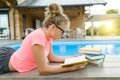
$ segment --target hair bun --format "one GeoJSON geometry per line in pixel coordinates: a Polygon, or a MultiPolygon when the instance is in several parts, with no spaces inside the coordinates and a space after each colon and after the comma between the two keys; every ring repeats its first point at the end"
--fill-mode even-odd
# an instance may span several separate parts
{"type": "Polygon", "coordinates": [[[52,15],[50,16],[54,16],[59,15],[63,13],[63,9],[62,8],[59,4],[55,3],[53,3],[49,5],[46,9],[45,16],[52,15]]]}

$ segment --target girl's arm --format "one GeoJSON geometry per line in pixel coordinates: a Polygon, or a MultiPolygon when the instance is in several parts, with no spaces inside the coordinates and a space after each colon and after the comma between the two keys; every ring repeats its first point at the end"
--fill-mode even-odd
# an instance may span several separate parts
{"type": "Polygon", "coordinates": [[[57,73],[64,72],[68,71],[67,67],[63,68],[60,66],[56,66],[48,65],[46,62],[45,50],[43,46],[39,45],[35,44],[37,45],[33,45],[32,48],[32,50],[34,55],[35,63],[36,61],[37,68],[40,74],[48,74],[57,73]]]}
{"type": "MultiPolygon", "coordinates": [[[[35,44],[37,45],[33,45],[32,48],[33,53],[34,57],[37,67],[38,72],[41,74],[51,74],[65,72],[76,70],[80,69],[81,68],[85,67],[86,64],[77,65],[70,67],[62,67],[58,65],[57,66],[53,65],[50,65],[46,63],[46,61],[45,50],[43,46],[39,45],[35,44]]],[[[64,60],[62,57],[60,61],[59,59],[58,61],[63,62],[64,60]]]]}
{"type": "Polygon", "coordinates": [[[52,45],[50,47],[50,51],[48,57],[49,62],[64,62],[67,57],[61,56],[55,56],[53,52],[52,45]]]}

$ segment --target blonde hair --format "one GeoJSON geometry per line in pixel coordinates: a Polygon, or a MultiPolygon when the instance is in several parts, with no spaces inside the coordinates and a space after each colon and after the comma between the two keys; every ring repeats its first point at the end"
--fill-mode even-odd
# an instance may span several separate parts
{"type": "Polygon", "coordinates": [[[59,26],[60,28],[62,25],[66,25],[66,27],[69,27],[70,23],[70,22],[67,16],[63,13],[63,9],[62,8],[59,4],[55,3],[50,4],[46,9],[45,16],[45,18],[43,22],[43,26],[47,26],[51,24],[54,24],[59,26]]]}

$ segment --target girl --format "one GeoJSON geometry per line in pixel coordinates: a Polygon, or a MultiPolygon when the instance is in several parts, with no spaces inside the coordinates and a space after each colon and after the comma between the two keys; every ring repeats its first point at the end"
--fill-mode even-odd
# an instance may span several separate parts
{"type": "MultiPolygon", "coordinates": [[[[59,39],[63,35],[64,31],[68,29],[70,24],[69,20],[63,12],[62,7],[59,5],[55,3],[51,3],[47,8],[45,14],[45,18],[43,22],[42,28],[37,29],[26,36],[22,43],[21,47],[16,51],[10,48],[8,48],[6,52],[3,52],[7,55],[6,57],[2,57],[4,60],[5,61],[0,64],[2,66],[0,70],[1,74],[4,73],[13,71],[24,72],[29,71],[33,69],[37,68],[39,74],[51,74],[65,72],[77,70],[85,67],[86,65],[87,64],[76,65],[69,67],[62,67],[58,65],[59,66],[51,65],[46,63],[46,59],[48,58],[49,62],[64,62],[65,58],[66,57],[59,57],[54,55],[52,49],[52,40],[59,39]]],[[[4,48],[1,50],[5,49],[7,48],[4,48]]]]}

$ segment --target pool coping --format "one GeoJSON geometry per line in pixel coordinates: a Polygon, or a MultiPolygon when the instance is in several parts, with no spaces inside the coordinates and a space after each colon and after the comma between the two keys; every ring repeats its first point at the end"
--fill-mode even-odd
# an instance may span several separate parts
{"type": "MultiPolygon", "coordinates": [[[[81,41],[82,40],[120,40],[120,36],[87,36],[84,38],[69,38],[71,39],[68,38],[55,40],[53,41],[66,41],[73,40],[73,41],[77,40],[81,41]]],[[[0,40],[0,46],[9,45],[7,44],[12,44],[20,42],[22,42],[22,40],[0,40]]]]}

